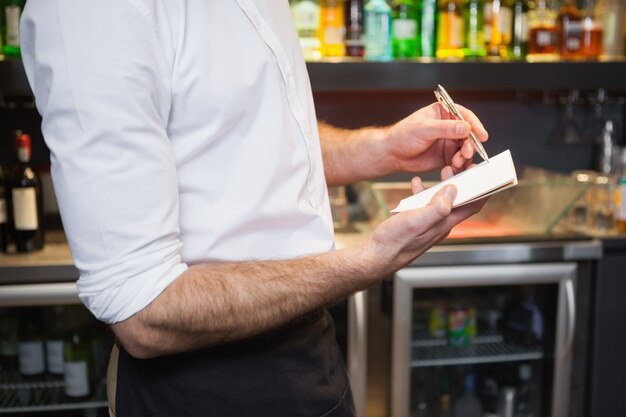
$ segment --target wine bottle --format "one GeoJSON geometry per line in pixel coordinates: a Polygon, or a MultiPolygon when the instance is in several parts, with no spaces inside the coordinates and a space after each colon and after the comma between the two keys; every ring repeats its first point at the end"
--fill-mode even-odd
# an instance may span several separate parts
{"type": "Polygon", "coordinates": [[[62,375],[64,371],[63,335],[63,323],[62,318],[63,306],[55,306],[50,309],[49,314],[46,315],[46,329],[45,327],[46,340],[45,344],[46,350],[46,361],[48,374],[57,375],[62,375]]]}
{"type": "Polygon", "coordinates": [[[18,336],[18,352],[19,370],[22,375],[28,378],[38,378],[42,376],[45,371],[44,340],[39,312],[34,308],[25,308],[20,316],[18,336]]]}
{"type": "Polygon", "coordinates": [[[12,380],[18,369],[18,325],[19,321],[13,309],[4,308],[0,310],[0,364],[1,376],[3,380],[7,379],[12,380]]]}
{"type": "Polygon", "coordinates": [[[41,183],[37,175],[30,165],[31,151],[31,140],[29,135],[18,132],[17,137],[17,144],[18,164],[13,176],[11,193],[13,218],[14,238],[17,252],[31,252],[43,248],[43,234],[42,215],[43,211],[41,183]]]}
{"type": "Polygon", "coordinates": [[[91,392],[91,383],[90,378],[93,373],[93,356],[91,350],[91,344],[86,334],[80,331],[72,331],[64,341],[64,377],[65,393],[68,398],[72,399],[83,398],[89,396],[91,392]]]}

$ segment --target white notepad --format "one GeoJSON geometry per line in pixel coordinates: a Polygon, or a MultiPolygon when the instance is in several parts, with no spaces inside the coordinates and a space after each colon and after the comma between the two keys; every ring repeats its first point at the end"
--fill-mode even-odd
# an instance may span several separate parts
{"type": "Polygon", "coordinates": [[[454,208],[474,201],[516,185],[518,182],[515,168],[509,149],[499,154],[490,158],[488,163],[484,162],[474,167],[460,173],[425,190],[400,201],[399,205],[390,212],[395,213],[420,208],[426,206],[440,189],[449,184],[454,184],[457,189],[457,195],[453,203],[454,208]]]}

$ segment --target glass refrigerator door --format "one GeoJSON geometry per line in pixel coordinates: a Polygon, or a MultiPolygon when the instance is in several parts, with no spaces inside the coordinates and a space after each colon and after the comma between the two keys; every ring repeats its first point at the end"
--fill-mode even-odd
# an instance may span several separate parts
{"type": "Polygon", "coordinates": [[[392,415],[400,417],[437,416],[461,416],[562,417],[567,416],[575,317],[574,293],[577,267],[574,263],[551,264],[496,265],[407,268],[397,273],[394,282],[392,354],[392,415]]]}

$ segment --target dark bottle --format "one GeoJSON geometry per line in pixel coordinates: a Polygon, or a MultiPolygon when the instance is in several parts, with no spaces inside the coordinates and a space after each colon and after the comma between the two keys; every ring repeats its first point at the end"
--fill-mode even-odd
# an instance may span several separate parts
{"type": "Polygon", "coordinates": [[[365,52],[364,29],[364,16],[363,14],[364,0],[349,0],[344,3],[346,8],[345,13],[346,23],[345,21],[346,30],[345,41],[346,55],[353,57],[363,57],[365,52]]]}
{"type": "Polygon", "coordinates": [[[2,0],[0,2],[2,9],[0,12],[2,18],[0,23],[2,28],[2,38],[4,42],[2,49],[4,54],[7,56],[20,56],[21,52],[20,41],[20,19],[25,4],[25,0],[2,0]]]}
{"type": "Polygon", "coordinates": [[[18,368],[18,325],[19,321],[14,309],[4,308],[0,310],[0,379],[5,380],[12,380],[17,372],[18,368]]]}
{"type": "Polygon", "coordinates": [[[45,319],[45,338],[46,360],[46,365],[48,373],[55,376],[62,375],[64,371],[64,363],[63,340],[64,333],[63,318],[63,306],[55,306],[48,309],[45,319]]]}
{"type": "Polygon", "coordinates": [[[44,374],[45,370],[44,341],[41,319],[38,309],[32,308],[25,308],[20,316],[19,330],[18,335],[18,352],[19,370],[22,375],[28,378],[39,378],[44,374]]]}
{"type": "Polygon", "coordinates": [[[511,23],[511,42],[510,40],[508,55],[509,59],[516,60],[524,59],[528,53],[528,39],[529,35],[528,18],[528,10],[529,8],[527,0],[511,0],[510,5],[512,16],[511,23]]]}
{"type": "Polygon", "coordinates": [[[17,143],[18,165],[13,175],[11,192],[12,202],[13,233],[17,252],[29,252],[43,248],[43,234],[42,215],[43,211],[41,183],[37,175],[30,165],[31,151],[31,143],[30,136],[19,132],[17,136],[17,143]]]}
{"type": "Polygon", "coordinates": [[[73,399],[78,399],[90,396],[92,383],[91,378],[93,374],[93,356],[91,348],[92,344],[88,337],[86,332],[78,331],[72,331],[64,341],[64,377],[65,393],[68,398],[73,399]]]}
{"type": "Polygon", "coordinates": [[[0,250],[3,254],[7,252],[8,242],[8,217],[6,189],[6,181],[3,168],[0,165],[0,250]]]}

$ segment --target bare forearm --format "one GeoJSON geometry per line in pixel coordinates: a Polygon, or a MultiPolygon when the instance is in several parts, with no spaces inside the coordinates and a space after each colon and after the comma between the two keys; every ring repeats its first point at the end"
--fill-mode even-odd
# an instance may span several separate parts
{"type": "Polygon", "coordinates": [[[301,315],[337,301],[353,292],[361,289],[382,277],[376,266],[349,261],[353,258],[365,259],[374,257],[364,257],[357,254],[362,248],[354,248],[298,259],[283,261],[206,264],[193,266],[146,308],[126,321],[113,325],[114,331],[125,348],[133,355],[139,357],[149,357],[199,348],[245,338],[273,328],[301,315]]]}
{"type": "Polygon", "coordinates": [[[393,162],[385,156],[389,154],[384,149],[387,145],[385,141],[389,127],[368,127],[355,130],[348,130],[339,128],[320,122],[318,126],[322,148],[325,174],[328,185],[343,185],[362,180],[377,178],[394,170],[393,162]]]}

